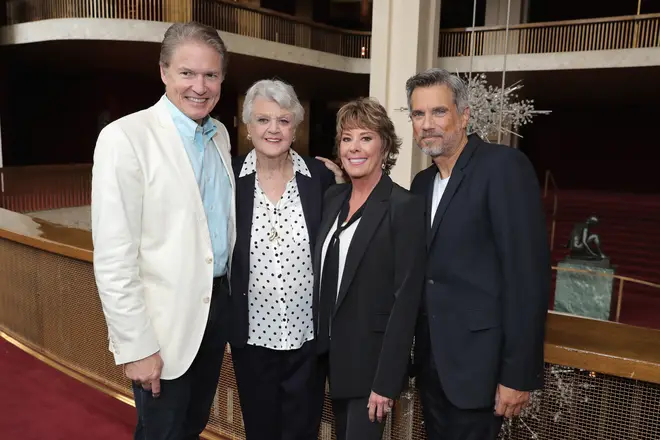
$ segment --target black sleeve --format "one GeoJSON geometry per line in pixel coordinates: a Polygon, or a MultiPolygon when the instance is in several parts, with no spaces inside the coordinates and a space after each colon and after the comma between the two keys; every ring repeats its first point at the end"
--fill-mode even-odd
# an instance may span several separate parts
{"type": "Polygon", "coordinates": [[[503,275],[502,308],[504,339],[500,383],[505,386],[522,392],[543,387],[545,320],[547,315],[551,277],[550,255],[546,224],[539,185],[533,167],[525,155],[517,150],[508,149],[495,160],[489,180],[489,211],[493,234],[503,275]]]}
{"type": "Polygon", "coordinates": [[[426,250],[424,224],[424,207],[423,198],[408,193],[405,202],[393,208],[392,219],[392,237],[395,266],[395,302],[390,314],[372,390],[379,395],[394,399],[398,396],[406,378],[417,317],[422,294],[425,271],[426,250]]]}

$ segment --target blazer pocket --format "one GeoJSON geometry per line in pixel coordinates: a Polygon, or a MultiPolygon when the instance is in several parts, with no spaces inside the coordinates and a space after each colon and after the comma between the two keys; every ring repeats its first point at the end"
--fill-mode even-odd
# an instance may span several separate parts
{"type": "Polygon", "coordinates": [[[375,332],[385,332],[389,321],[390,313],[378,313],[372,316],[371,330],[375,332]]]}
{"type": "Polygon", "coordinates": [[[501,319],[498,313],[492,310],[478,310],[472,310],[468,312],[468,327],[470,331],[478,331],[485,330],[501,326],[501,319]]]}

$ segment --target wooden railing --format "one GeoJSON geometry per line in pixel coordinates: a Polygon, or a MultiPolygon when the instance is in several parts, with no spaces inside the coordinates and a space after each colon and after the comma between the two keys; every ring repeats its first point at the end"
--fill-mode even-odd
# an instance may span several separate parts
{"type": "MultiPolygon", "coordinates": [[[[107,328],[95,284],[92,264],[91,241],[81,239],[90,232],[59,227],[14,213],[0,210],[0,335],[55,367],[93,387],[130,404],[132,400],[129,383],[107,349],[107,328]]],[[[526,440],[530,438],[604,438],[619,440],[631,438],[626,424],[622,426],[621,420],[632,419],[631,428],[660,432],[660,422],[655,416],[660,408],[660,389],[656,384],[660,383],[660,331],[558,314],[550,312],[546,325],[545,361],[545,391],[534,396],[530,411],[512,422],[505,422],[503,439],[526,440]],[[645,418],[653,422],[639,425],[645,418]],[[582,395],[588,389],[588,399],[582,395]]],[[[209,423],[203,437],[209,439],[245,439],[230,351],[228,351],[223,364],[209,423]]],[[[425,438],[419,399],[412,380],[410,388],[397,402],[385,432],[384,440],[421,440],[425,438]]],[[[332,440],[333,434],[330,401],[326,395],[320,440],[332,440]]]]}
{"type": "Polygon", "coordinates": [[[130,19],[150,21],[173,22],[193,20],[212,26],[218,30],[246,36],[320,51],[353,58],[369,58],[371,38],[371,33],[346,30],[261,8],[232,2],[228,0],[7,0],[8,24],[14,24],[48,19],[65,18],[89,18],[130,19]]]}
{"type": "Polygon", "coordinates": [[[371,38],[370,32],[349,31],[258,8],[215,0],[193,0],[193,19],[207,24],[224,31],[257,38],[354,58],[369,58],[371,38]]]}
{"type": "Polygon", "coordinates": [[[0,168],[0,208],[18,212],[30,212],[80,206],[89,205],[91,201],[91,164],[78,164],[76,165],[61,165],[10,167],[0,168]]]}
{"type": "MultiPolygon", "coordinates": [[[[92,241],[90,232],[59,226],[0,209],[0,335],[64,372],[127,403],[132,403],[130,384],[107,350],[107,328],[95,283],[92,262],[92,241]]],[[[604,438],[615,440],[634,438],[653,438],[660,429],[660,420],[656,417],[660,408],[660,331],[554,313],[550,311],[546,324],[545,358],[546,362],[544,392],[534,396],[530,411],[512,422],[505,422],[503,438],[510,440],[527,440],[531,438],[604,438]],[[648,436],[631,436],[630,431],[653,433],[648,436]]],[[[245,439],[230,349],[224,361],[210,418],[204,437],[208,439],[245,439]]],[[[420,402],[412,380],[409,390],[399,399],[385,430],[384,440],[421,440],[425,439],[420,402]]],[[[332,440],[333,436],[331,405],[326,395],[320,440],[332,440]]]]}
{"type": "Polygon", "coordinates": [[[504,54],[505,50],[510,54],[523,54],[584,51],[660,47],[660,14],[639,15],[555,22],[522,24],[509,27],[508,45],[505,40],[506,30],[505,26],[475,27],[473,38],[472,28],[444,29],[440,30],[439,57],[470,56],[472,48],[475,56],[504,54]]]}

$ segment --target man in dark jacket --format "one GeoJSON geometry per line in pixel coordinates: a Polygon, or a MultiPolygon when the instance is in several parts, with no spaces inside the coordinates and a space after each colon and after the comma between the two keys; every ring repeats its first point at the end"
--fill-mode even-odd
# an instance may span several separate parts
{"type": "Polygon", "coordinates": [[[467,87],[461,79],[442,69],[431,69],[410,78],[406,84],[409,108],[415,140],[421,150],[433,159],[433,164],[416,175],[410,190],[426,198],[427,261],[424,300],[417,331],[415,357],[426,428],[430,440],[496,440],[503,417],[517,416],[529,399],[530,391],[543,386],[543,356],[544,330],[551,276],[550,255],[538,181],[527,157],[516,149],[485,142],[476,135],[467,135],[467,126],[470,115],[467,87]]]}

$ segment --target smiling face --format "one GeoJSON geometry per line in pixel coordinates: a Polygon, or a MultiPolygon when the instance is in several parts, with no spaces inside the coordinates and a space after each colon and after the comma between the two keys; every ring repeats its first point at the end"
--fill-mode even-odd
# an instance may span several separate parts
{"type": "Polygon", "coordinates": [[[161,79],[165,85],[167,98],[187,116],[199,123],[212,111],[220,98],[223,75],[221,55],[209,45],[195,41],[189,41],[181,44],[174,50],[168,66],[161,65],[161,79]]]}
{"type": "Polygon", "coordinates": [[[422,151],[433,158],[440,156],[450,156],[461,144],[466,136],[466,129],[469,118],[469,108],[459,113],[455,103],[453,94],[449,87],[443,84],[426,87],[418,87],[412,92],[411,101],[411,110],[410,114],[412,122],[415,142],[422,151]]]}
{"type": "Polygon", "coordinates": [[[359,179],[375,179],[382,174],[383,154],[382,141],[378,133],[368,129],[359,128],[348,128],[342,131],[339,147],[339,155],[344,169],[352,180],[359,179]]]}
{"type": "Polygon", "coordinates": [[[273,158],[281,155],[287,153],[292,143],[295,130],[294,123],[294,116],[292,112],[286,109],[281,108],[276,102],[262,97],[256,97],[252,105],[252,113],[250,122],[246,125],[256,151],[266,156],[273,158]]]}

